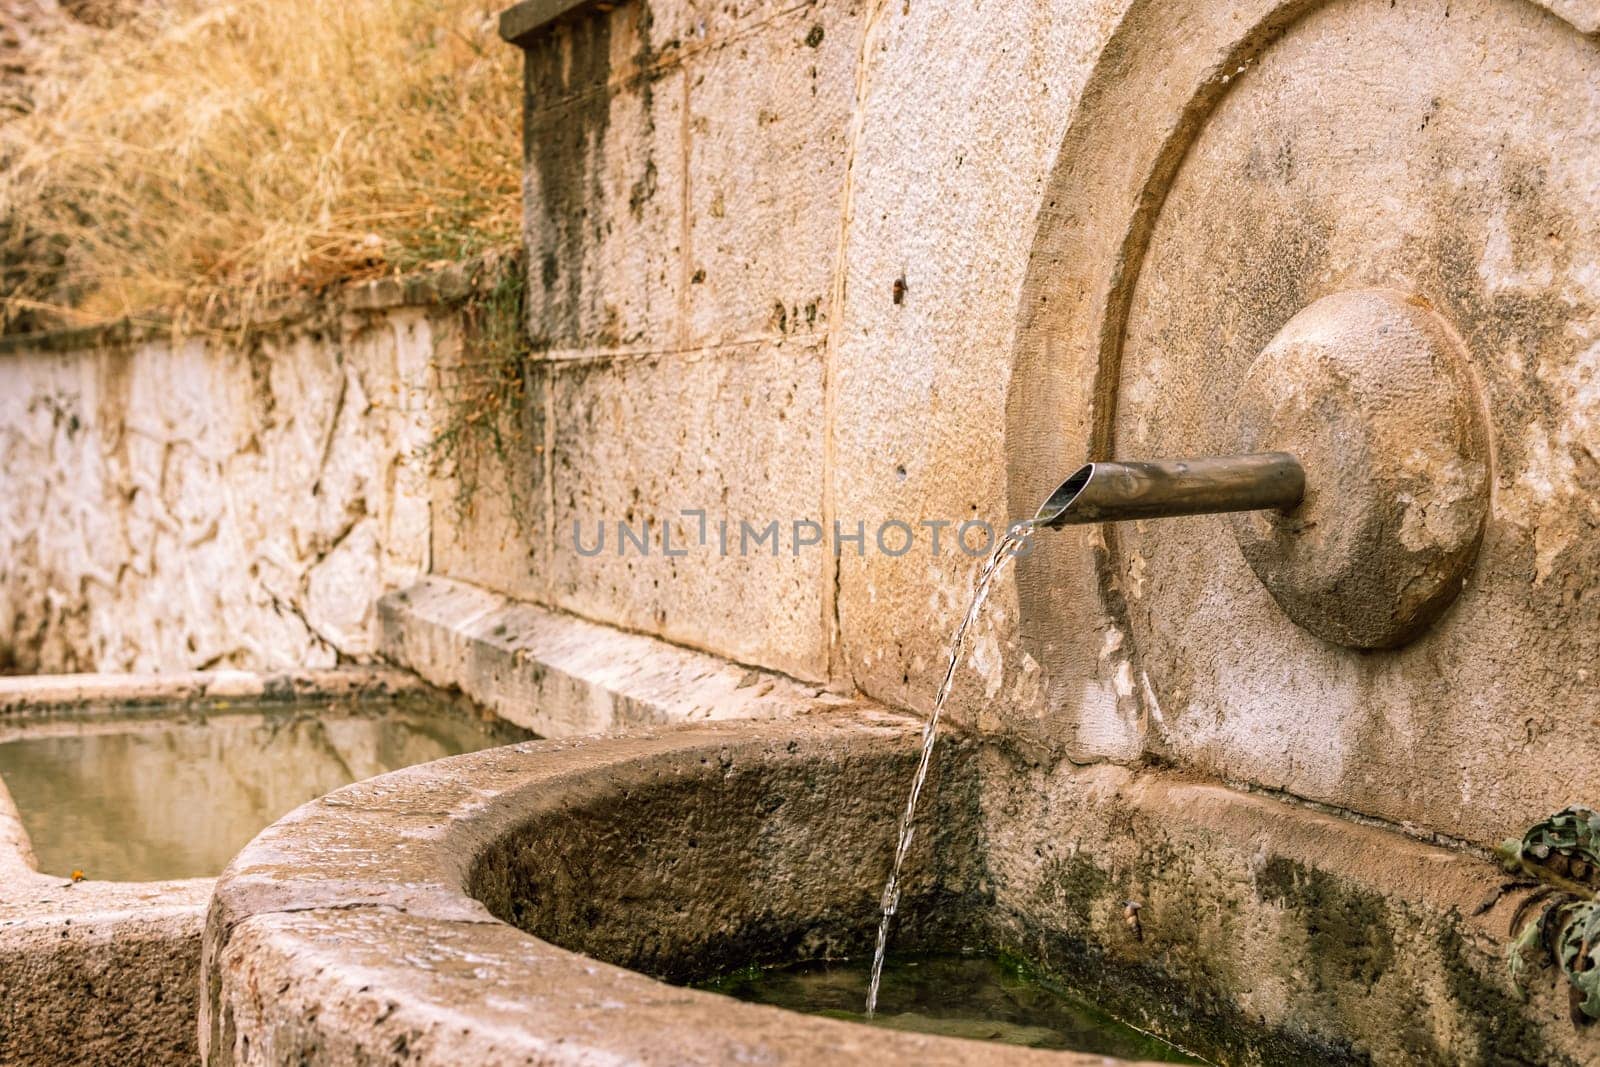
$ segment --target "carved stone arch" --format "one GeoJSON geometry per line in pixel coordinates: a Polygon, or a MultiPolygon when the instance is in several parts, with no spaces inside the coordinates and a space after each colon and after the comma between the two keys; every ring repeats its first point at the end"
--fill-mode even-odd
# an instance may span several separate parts
{"type": "MultiPolygon", "coordinates": [[[[1083,460],[1217,452],[1250,360],[1299,312],[1336,292],[1394,290],[1430,309],[1464,346],[1464,395],[1480,396],[1493,456],[1494,503],[1465,595],[1417,640],[1395,651],[1358,653],[1295,626],[1254,578],[1222,518],[1052,536],[1018,566],[1022,638],[1048,679],[1045,717],[1017,729],[1070,754],[1130,756],[1142,740],[1214,770],[1402,819],[1443,811],[1447,822],[1470,823],[1476,771],[1453,747],[1471,739],[1511,745],[1517,703],[1531,698],[1575,719],[1600,693],[1564,664],[1600,657],[1598,604],[1577,588],[1600,564],[1590,527],[1594,481],[1581,444],[1600,424],[1588,386],[1600,334],[1600,5],[1516,0],[1135,1],[1103,52],[1078,104],[1048,183],[1019,311],[1006,415],[1007,495],[1011,514],[1026,515],[1083,460]],[[1375,780],[1411,770],[1421,782],[1401,797],[1375,780]],[[1399,749],[1375,752],[1392,733],[1399,749]]],[[[1493,786],[1505,803],[1538,817],[1547,800],[1531,772],[1493,786]]]]}

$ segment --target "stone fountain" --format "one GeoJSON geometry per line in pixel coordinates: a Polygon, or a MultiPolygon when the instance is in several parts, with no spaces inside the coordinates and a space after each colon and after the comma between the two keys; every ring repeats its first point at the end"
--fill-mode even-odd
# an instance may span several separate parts
{"type": "MultiPolygon", "coordinates": [[[[1059,26],[993,29],[1038,68],[1065,70],[1036,104],[1040,187],[1007,186],[1029,157],[954,58],[922,110],[860,70],[845,162],[833,302],[776,301],[784,352],[818,363],[820,443],[776,458],[751,484],[821,468],[828,514],[879,518],[926,499],[1028,516],[1089,459],[1057,504],[1092,503],[1094,479],[1145,457],[1291,456],[1304,486],[1225,517],[1098,523],[1041,535],[1000,602],[933,768],[896,931],[900,946],[978,945],[1023,955],[1127,1019],[1227,1063],[1598,1063],[1600,1052],[1551,981],[1518,995],[1505,971],[1506,924],[1516,906],[1488,849],[1550,812],[1600,791],[1597,405],[1600,343],[1600,10],[1581,0],[1244,0],[1075,3],[1059,26]],[[954,178],[884,163],[901,133],[954,178]]],[[[816,584],[819,600],[714,593],[730,614],[764,603],[776,628],[821,617],[825,640],[729,653],[817,684],[806,700],[741,697],[747,721],[522,745],[453,758],[348,787],[297,811],[249,845],[217,883],[206,930],[201,1033],[207,1063],[1076,1063],[746,1005],[676,984],[732,968],[865,951],[917,747],[918,720],[952,608],[926,560],[836,555],[816,584]]],[[[729,203],[761,215],[734,180],[692,184],[697,150],[750,160],[704,93],[694,17],[635,4],[565,6],[526,0],[502,24],[528,55],[530,310],[559,392],[566,359],[588,346],[633,373],[669,349],[625,341],[674,300],[707,353],[737,350],[692,310],[733,259],[729,203]],[[648,157],[650,179],[629,202],[644,266],[573,228],[573,205],[648,157]]],[[[842,36],[886,79],[912,78],[940,31],[917,4],[760,17],[754,40],[779,26],[814,72],[842,36]]],[[[738,644],[716,621],[639,620],[595,593],[591,613],[698,647],[738,644]]],[[[657,558],[612,579],[652,605],[670,564],[657,558]]],[[[750,122],[780,130],[791,96],[777,93],[750,122]]],[[[674,424],[629,410],[617,420],[647,433],[674,424]]]]}

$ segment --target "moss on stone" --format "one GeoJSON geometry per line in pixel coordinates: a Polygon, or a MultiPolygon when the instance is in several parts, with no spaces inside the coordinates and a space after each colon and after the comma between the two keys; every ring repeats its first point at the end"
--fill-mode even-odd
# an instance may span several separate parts
{"type": "Polygon", "coordinates": [[[1344,883],[1328,874],[1281,856],[1272,856],[1257,876],[1256,887],[1262,898],[1294,911],[1304,924],[1309,949],[1307,962],[1322,985],[1350,982],[1371,988],[1391,969],[1395,958],[1394,935],[1385,901],[1379,894],[1344,883]]]}

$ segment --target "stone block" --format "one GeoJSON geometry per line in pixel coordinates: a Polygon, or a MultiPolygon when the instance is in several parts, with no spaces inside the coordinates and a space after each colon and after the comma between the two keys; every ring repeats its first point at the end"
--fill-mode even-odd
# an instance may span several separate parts
{"type": "Polygon", "coordinates": [[[551,600],[557,606],[584,616],[811,680],[825,676],[827,647],[823,613],[826,546],[793,547],[791,534],[796,520],[820,521],[823,452],[821,351],[811,346],[778,343],[690,357],[625,359],[559,366],[552,381],[553,430],[551,600]],[[740,539],[742,521],[761,531],[776,522],[782,544],[740,539]],[[619,523],[628,526],[646,545],[618,541],[619,523]],[[698,517],[682,514],[692,508],[705,511],[704,531],[698,517]],[[606,543],[596,549],[602,527],[606,543]]]}
{"type": "Polygon", "coordinates": [[[550,528],[546,444],[549,370],[545,363],[522,361],[517,366],[475,364],[464,355],[462,325],[453,323],[441,329],[436,351],[435,395],[432,400],[436,437],[430,452],[428,494],[434,514],[432,571],[519,598],[542,601],[547,598],[550,528]]]}
{"type": "Polygon", "coordinates": [[[685,261],[688,341],[697,346],[756,336],[818,336],[824,331],[839,252],[839,216],[844,193],[862,13],[845,3],[819,3],[747,20],[754,24],[687,57],[689,156],[685,261]]]}
{"type": "MultiPolygon", "coordinates": [[[[886,520],[951,522],[943,552],[935,558],[928,531],[905,556],[841,560],[838,611],[844,672],[865,692],[885,702],[927,711],[944,673],[947,642],[971,595],[979,561],[948,547],[950,532],[969,519],[999,526],[1025,515],[1007,515],[1003,434],[1013,333],[1043,190],[1079,89],[1124,5],[1120,2],[1063,2],[1001,6],[986,12],[977,33],[966,10],[942,3],[888,6],[881,18],[868,70],[854,176],[836,371],[836,504],[839,515],[874,527],[886,520]]],[[[973,652],[959,672],[951,707],[955,718],[995,729],[1007,716],[1018,735],[1041,735],[1079,756],[1129,757],[1139,751],[1136,717],[1117,694],[1116,661],[1090,659],[1070,678],[1046,678],[1018,641],[1014,580],[1003,580],[974,633],[973,652]],[[1073,710],[1042,718],[1046,704],[1073,710]]],[[[1075,551],[1080,531],[1046,537],[1039,552],[1075,551]]]]}
{"type": "Polygon", "coordinates": [[[589,12],[540,36],[526,55],[524,212],[528,262],[528,322],[535,349],[561,353],[590,348],[659,348],[676,344],[680,317],[681,247],[683,233],[684,91],[681,71],[659,68],[648,48],[648,7],[633,3],[609,12],[589,12]]]}

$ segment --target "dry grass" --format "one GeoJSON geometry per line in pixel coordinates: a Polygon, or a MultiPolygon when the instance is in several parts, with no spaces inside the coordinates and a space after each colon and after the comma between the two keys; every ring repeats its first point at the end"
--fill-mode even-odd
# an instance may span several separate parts
{"type": "Polygon", "coordinates": [[[279,291],[459,258],[514,239],[517,228],[519,165],[519,55],[495,35],[493,14],[504,0],[167,0],[111,30],[75,23],[50,37],[47,55],[35,57],[31,112],[0,123],[0,329],[75,324],[160,312],[197,321],[240,316],[279,291]]]}

